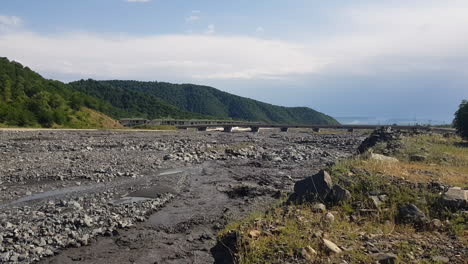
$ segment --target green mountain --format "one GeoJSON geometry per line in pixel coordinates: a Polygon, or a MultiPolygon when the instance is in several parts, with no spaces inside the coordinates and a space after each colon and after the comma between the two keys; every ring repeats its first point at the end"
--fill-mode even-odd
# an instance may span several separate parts
{"type": "MultiPolygon", "coordinates": [[[[70,83],[76,90],[97,97],[106,101],[117,107],[122,107],[122,101],[112,95],[115,91],[126,94],[130,92],[134,99],[133,103],[137,106],[144,105],[139,111],[143,111],[148,109],[143,98],[152,98],[153,101],[160,100],[159,104],[166,103],[188,112],[196,113],[221,119],[225,119],[229,118],[243,120],[262,122],[298,124],[339,124],[335,119],[322,113],[306,107],[289,107],[277,106],[230,94],[211,87],[189,84],[175,84],[160,82],[116,81],[105,81],[81,80],[81,81],[70,83]]],[[[136,114],[131,117],[146,117],[150,115],[136,114]]]]}
{"type": "Polygon", "coordinates": [[[16,62],[10,61],[6,58],[0,58],[0,125],[15,126],[44,127],[78,127],[82,128],[95,127],[100,127],[105,123],[115,128],[120,125],[108,117],[90,109],[111,113],[115,115],[122,112],[109,104],[97,99],[74,90],[68,85],[58,81],[46,80],[38,74],[16,62]]]}
{"type": "Polygon", "coordinates": [[[188,84],[180,85],[160,82],[108,81],[82,80],[66,84],[58,81],[48,80],[21,64],[4,58],[0,58],[0,126],[61,127],[89,128],[94,127],[115,127],[119,125],[111,118],[143,118],[150,119],[163,118],[186,119],[231,119],[263,122],[309,124],[338,124],[336,120],[331,117],[306,107],[287,107],[277,106],[230,94],[211,87],[188,84]]]}
{"type": "Polygon", "coordinates": [[[106,82],[97,81],[89,79],[90,80],[82,80],[70,83],[70,85],[75,90],[106,102],[107,103],[120,110],[121,111],[117,113],[110,111],[109,113],[105,108],[102,112],[116,118],[130,118],[134,117],[150,119],[163,118],[186,119],[213,119],[212,116],[205,115],[182,110],[177,107],[170,104],[161,99],[150,94],[146,94],[141,92],[116,86],[106,82]]]}

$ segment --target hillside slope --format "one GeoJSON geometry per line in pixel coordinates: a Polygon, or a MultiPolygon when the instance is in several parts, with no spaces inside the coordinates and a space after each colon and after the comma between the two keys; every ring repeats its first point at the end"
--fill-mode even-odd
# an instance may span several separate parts
{"type": "MultiPolygon", "coordinates": [[[[36,127],[82,127],[80,126],[101,128],[100,124],[105,124],[93,119],[99,115],[91,114],[92,110],[111,113],[115,115],[121,111],[104,102],[92,97],[76,91],[72,89],[68,85],[58,81],[47,80],[33,71],[17,62],[10,61],[6,58],[0,58],[0,122],[7,126],[36,127]]],[[[98,118],[103,119],[103,115],[98,118]]]]}
{"type": "Polygon", "coordinates": [[[127,89],[104,82],[97,81],[89,79],[90,80],[82,80],[70,83],[71,87],[78,91],[99,99],[108,103],[114,107],[122,111],[118,113],[108,112],[104,109],[104,113],[116,118],[130,118],[134,117],[150,119],[163,118],[190,119],[212,119],[213,117],[206,115],[184,111],[150,94],[146,94],[138,91],[127,89]]]}
{"type": "MultiPolygon", "coordinates": [[[[142,95],[158,98],[168,103],[185,111],[198,113],[204,115],[213,116],[217,118],[229,118],[252,121],[278,123],[315,124],[339,124],[335,119],[322,113],[306,107],[286,107],[273,105],[234,95],[221,91],[211,87],[189,84],[173,84],[161,82],[117,81],[99,81],[100,87],[88,87],[96,84],[96,81],[78,81],[70,84],[79,90],[100,98],[105,99],[109,96],[108,92],[101,88],[104,87],[138,93],[142,95]]],[[[113,101],[108,101],[114,105],[113,101]]]]}

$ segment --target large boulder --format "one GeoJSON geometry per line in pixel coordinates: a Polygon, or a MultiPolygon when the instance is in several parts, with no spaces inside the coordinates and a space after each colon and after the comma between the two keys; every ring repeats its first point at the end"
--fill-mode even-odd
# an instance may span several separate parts
{"type": "Polygon", "coordinates": [[[463,190],[462,188],[458,187],[451,187],[453,188],[449,188],[447,192],[442,196],[442,200],[445,206],[452,208],[459,209],[467,209],[468,205],[468,190],[463,190]]]}
{"type": "Polygon", "coordinates": [[[293,198],[298,202],[309,202],[318,201],[325,202],[328,195],[332,190],[333,185],[332,180],[328,172],[322,170],[315,175],[306,178],[295,183],[294,187],[294,191],[293,198]]]}
{"type": "Polygon", "coordinates": [[[399,223],[407,224],[411,224],[417,227],[424,227],[429,223],[429,219],[426,216],[416,205],[412,204],[407,205],[399,208],[398,218],[397,219],[399,223]]]}
{"type": "Polygon", "coordinates": [[[350,198],[351,196],[350,192],[338,185],[334,185],[330,176],[326,171],[322,170],[315,175],[306,178],[295,183],[294,189],[294,193],[290,196],[289,201],[292,201],[300,203],[309,202],[316,202],[329,203],[334,204],[339,202],[350,198]]]}
{"type": "Polygon", "coordinates": [[[327,201],[335,204],[340,202],[343,201],[347,200],[351,198],[351,193],[347,190],[338,185],[334,184],[336,185],[333,185],[332,190],[327,197],[327,201]]]}
{"type": "Polygon", "coordinates": [[[395,131],[390,127],[383,127],[383,128],[375,130],[369,137],[364,140],[358,148],[358,153],[364,153],[375,146],[380,143],[385,143],[386,145],[384,152],[384,154],[388,155],[392,154],[401,147],[400,138],[401,140],[401,134],[399,131],[395,131]]]}

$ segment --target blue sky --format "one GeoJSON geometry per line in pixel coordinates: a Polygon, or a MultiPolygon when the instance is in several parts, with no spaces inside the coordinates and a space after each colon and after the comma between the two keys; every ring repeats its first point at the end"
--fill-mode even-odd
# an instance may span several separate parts
{"type": "Polygon", "coordinates": [[[3,0],[0,4],[0,54],[29,66],[48,78],[70,81],[83,78],[152,80],[211,85],[222,90],[276,104],[291,106],[308,106],[335,116],[362,116],[450,121],[460,101],[468,97],[468,0],[407,0],[384,1],[362,0],[343,1],[283,0],[239,0],[235,1],[203,0],[198,1],[176,0],[81,0],[77,1],[49,0],[3,0]]]}

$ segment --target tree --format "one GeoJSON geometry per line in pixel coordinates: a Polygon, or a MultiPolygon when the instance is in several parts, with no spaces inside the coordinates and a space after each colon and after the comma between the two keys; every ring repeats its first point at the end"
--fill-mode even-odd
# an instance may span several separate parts
{"type": "Polygon", "coordinates": [[[4,80],[3,89],[3,99],[6,103],[10,103],[12,101],[12,97],[11,82],[9,78],[7,76],[4,80]]]}
{"type": "Polygon", "coordinates": [[[463,100],[459,107],[459,108],[455,114],[455,118],[453,122],[453,124],[457,131],[459,135],[463,138],[468,140],[468,102],[467,100],[463,100]]]}

